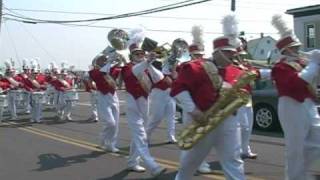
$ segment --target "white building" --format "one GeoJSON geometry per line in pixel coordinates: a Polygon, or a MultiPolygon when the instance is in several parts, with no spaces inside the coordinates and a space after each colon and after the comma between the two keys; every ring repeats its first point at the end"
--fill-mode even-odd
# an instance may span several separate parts
{"type": "Polygon", "coordinates": [[[279,55],[279,51],[277,49],[275,45],[277,41],[270,36],[265,36],[265,38],[262,34],[261,38],[255,39],[248,41],[247,45],[247,49],[250,55],[251,55],[251,59],[256,60],[270,60],[270,62],[272,62],[277,59],[278,59],[279,55]]]}
{"type": "Polygon", "coordinates": [[[286,13],[294,16],[294,31],[296,35],[300,40],[303,44],[302,49],[306,51],[311,50],[316,48],[320,48],[320,4],[317,5],[309,6],[287,10],[286,13]]]}

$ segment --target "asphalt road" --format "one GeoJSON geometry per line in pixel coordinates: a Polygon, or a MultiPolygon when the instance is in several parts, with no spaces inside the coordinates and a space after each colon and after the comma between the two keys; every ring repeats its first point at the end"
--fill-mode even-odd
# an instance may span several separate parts
{"type": "MultiPolygon", "coordinates": [[[[78,180],[119,180],[123,179],[132,180],[152,179],[148,172],[142,173],[126,172],[127,162],[127,158],[130,140],[130,134],[125,117],[124,110],[125,105],[123,91],[119,92],[121,108],[121,114],[119,140],[119,146],[121,150],[120,154],[107,153],[98,148],[101,124],[88,121],[90,114],[90,108],[89,97],[87,93],[80,93],[80,100],[74,108],[72,116],[74,121],[68,122],[57,120],[53,111],[46,109],[42,124],[32,124],[28,122],[31,115],[20,114],[18,121],[4,121],[0,127],[0,180],[78,180]]],[[[267,133],[255,131],[251,143],[254,152],[259,153],[258,160],[245,160],[245,172],[248,180],[258,180],[263,179],[268,180],[279,180],[284,179],[284,145],[282,135],[278,132],[271,132],[267,133]]],[[[165,174],[157,178],[165,180],[173,179],[179,166],[179,151],[175,144],[165,144],[166,138],[166,125],[165,120],[152,136],[150,149],[151,153],[160,164],[169,169],[165,174]]],[[[213,150],[208,157],[211,166],[214,170],[214,174],[195,176],[194,180],[211,179],[224,179],[219,163],[216,160],[215,153],[213,150]]],[[[320,162],[314,167],[313,174],[320,175],[320,162]]],[[[177,123],[177,130],[181,129],[181,125],[177,123]]]]}

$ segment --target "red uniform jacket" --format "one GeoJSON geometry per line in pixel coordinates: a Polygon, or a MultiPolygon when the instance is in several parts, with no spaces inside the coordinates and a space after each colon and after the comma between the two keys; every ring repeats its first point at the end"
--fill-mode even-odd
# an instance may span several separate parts
{"type": "MultiPolygon", "coordinates": [[[[298,76],[299,70],[291,66],[287,63],[285,58],[283,58],[277,63],[275,65],[272,69],[271,75],[273,80],[275,81],[275,84],[278,91],[279,96],[287,96],[292,98],[300,102],[302,102],[307,98],[309,98],[314,99],[315,97],[308,88],[308,83],[302,79],[298,76]]],[[[303,67],[304,67],[304,64],[302,64],[302,61],[298,60],[294,61],[303,67]]]]}
{"type": "Polygon", "coordinates": [[[127,92],[129,93],[136,99],[142,96],[146,97],[147,99],[148,94],[142,87],[138,80],[135,76],[132,71],[132,67],[135,65],[131,63],[129,63],[123,67],[121,73],[122,76],[124,81],[127,92]]]}
{"type": "Polygon", "coordinates": [[[0,78],[0,86],[2,90],[5,90],[10,89],[10,82],[9,84],[8,80],[2,78],[1,80],[0,78]]]}
{"type": "Polygon", "coordinates": [[[102,72],[98,69],[92,69],[94,70],[90,70],[89,73],[90,78],[96,83],[97,90],[101,92],[103,94],[111,93],[114,94],[115,92],[115,88],[108,84],[104,77],[104,73],[102,72]]]}
{"type": "Polygon", "coordinates": [[[183,91],[188,91],[195,104],[201,111],[205,111],[211,107],[217,99],[219,95],[218,88],[220,87],[214,87],[214,86],[209,77],[203,66],[204,61],[201,59],[193,60],[181,66],[179,72],[178,78],[174,81],[170,95],[173,97],[182,92],[183,91]]]}
{"type": "MultiPolygon", "coordinates": [[[[225,82],[227,82],[231,84],[232,85],[234,85],[242,74],[248,70],[243,70],[243,69],[235,65],[231,64],[223,68],[219,68],[219,73],[225,82]]],[[[252,89],[250,85],[251,84],[247,84],[243,89],[250,93],[252,89]]]]}
{"type": "MultiPolygon", "coordinates": [[[[63,91],[63,92],[69,89],[66,89],[67,87],[58,79],[56,79],[51,82],[51,83],[57,91],[63,91]]],[[[65,79],[64,79],[71,87],[72,85],[72,79],[67,78],[65,79]]],[[[72,88],[68,88],[70,89],[72,88]]]]}

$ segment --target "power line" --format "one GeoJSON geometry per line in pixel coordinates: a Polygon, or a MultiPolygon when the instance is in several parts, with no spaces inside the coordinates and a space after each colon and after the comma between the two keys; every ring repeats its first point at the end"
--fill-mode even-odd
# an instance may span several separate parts
{"type": "MultiPolygon", "coordinates": [[[[120,27],[106,26],[98,25],[80,24],[73,24],[70,23],[66,24],[58,24],[56,25],[61,25],[69,27],[83,27],[98,28],[109,29],[118,28],[126,30],[130,30],[133,28],[124,27],[120,27]]],[[[190,31],[184,30],[176,30],[158,29],[154,29],[144,28],[148,31],[155,32],[173,33],[190,33],[190,31]]],[[[19,22],[23,22],[26,23],[25,21],[17,19],[11,18],[5,18],[5,19],[19,22]]],[[[220,32],[214,32],[206,31],[203,33],[208,34],[223,34],[220,32]]],[[[253,32],[246,32],[246,34],[259,34],[262,32],[257,33],[253,32]]],[[[264,32],[264,34],[276,34],[278,33],[268,32],[264,32]]]]}
{"type": "Polygon", "coordinates": [[[37,38],[22,24],[20,23],[21,26],[29,35],[37,44],[38,42],[39,47],[50,57],[51,57],[53,61],[55,61],[56,64],[57,62],[57,61],[55,57],[47,51],[37,38]]]}
{"type": "MultiPolygon", "coordinates": [[[[23,9],[11,8],[7,8],[7,10],[11,10],[10,12],[15,14],[15,16],[23,16],[23,15],[15,13],[14,11],[34,12],[52,13],[67,14],[89,15],[99,15],[104,16],[108,15],[109,16],[113,16],[117,14],[98,13],[86,12],[67,11],[48,10],[32,9],[23,9]]],[[[200,21],[198,20],[205,21],[221,21],[221,19],[217,18],[204,18],[190,17],[186,17],[168,16],[153,16],[144,15],[140,16],[137,17],[141,18],[152,18],[165,19],[184,20],[191,20],[200,21]]],[[[259,22],[262,20],[252,19],[243,19],[241,21],[255,22],[259,22]]],[[[13,14],[7,13],[8,15],[12,15],[13,14]]]]}
{"type": "Polygon", "coordinates": [[[63,21],[51,20],[45,20],[33,18],[20,17],[18,18],[25,19],[35,21],[35,23],[71,23],[84,22],[101,21],[113,19],[125,18],[143,15],[145,14],[149,14],[153,13],[166,11],[179,8],[185,7],[202,3],[207,2],[212,0],[202,0],[198,1],[192,0],[186,0],[188,1],[184,1],[177,3],[175,3],[167,5],[154,8],[136,12],[123,14],[118,15],[114,16],[105,17],[101,18],[88,19],[78,20],[67,20],[63,21]]]}

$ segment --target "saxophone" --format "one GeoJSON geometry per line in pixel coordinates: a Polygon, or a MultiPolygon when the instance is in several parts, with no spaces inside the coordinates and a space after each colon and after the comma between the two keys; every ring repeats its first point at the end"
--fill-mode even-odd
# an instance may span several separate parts
{"type": "Polygon", "coordinates": [[[222,89],[219,97],[215,103],[208,110],[203,113],[205,114],[201,117],[202,121],[192,121],[192,123],[184,129],[182,130],[177,139],[178,141],[177,143],[180,149],[185,150],[191,149],[194,145],[207,135],[209,132],[213,130],[230,115],[236,112],[237,109],[248,102],[250,97],[249,93],[240,89],[252,81],[256,79],[256,73],[249,71],[241,75],[237,82],[233,86],[232,88],[228,89],[222,89]],[[204,123],[198,123],[200,122],[206,122],[204,123]]]}

